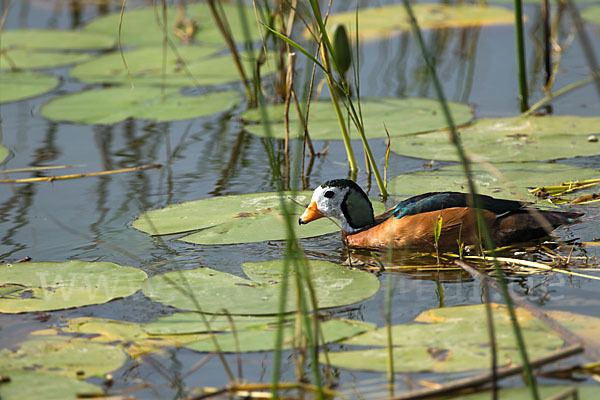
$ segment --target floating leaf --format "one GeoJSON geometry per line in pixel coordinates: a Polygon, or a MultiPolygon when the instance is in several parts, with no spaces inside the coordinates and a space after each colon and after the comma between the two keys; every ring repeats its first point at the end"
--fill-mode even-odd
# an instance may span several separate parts
{"type": "MultiPolygon", "coordinates": [[[[243,270],[250,279],[246,279],[233,275],[208,268],[172,272],[152,277],[143,283],[143,293],[151,299],[178,308],[217,314],[228,313],[242,315],[262,315],[277,314],[281,277],[284,260],[273,261],[243,264],[243,270]],[[192,292],[187,292],[186,288],[191,288],[192,292]],[[197,303],[202,309],[197,310],[197,303]]],[[[376,293],[379,287],[379,280],[373,275],[363,271],[350,269],[325,261],[310,260],[310,273],[319,307],[324,308],[348,305],[364,300],[376,293]]],[[[285,311],[290,312],[296,310],[295,285],[290,284],[285,311]]],[[[290,271],[289,279],[293,280],[294,273],[290,271]]]]}
{"type": "MultiPolygon", "coordinates": [[[[600,153],[600,144],[588,142],[589,135],[600,133],[600,117],[560,116],[529,116],[479,120],[466,127],[459,129],[464,149],[493,162],[502,161],[528,161],[547,160],[592,155],[600,153]]],[[[396,153],[412,157],[418,157],[430,160],[458,161],[455,147],[450,141],[446,131],[393,138],[391,149],[396,153]]]]}
{"type": "MultiPolygon", "coordinates": [[[[361,100],[364,127],[367,138],[386,137],[384,122],[392,136],[410,133],[424,132],[443,128],[447,126],[446,121],[440,111],[439,102],[431,99],[415,98],[398,99],[390,98],[367,98],[361,100]]],[[[309,131],[312,140],[330,140],[341,139],[338,121],[330,101],[311,102],[309,122],[309,131]]],[[[267,105],[268,119],[272,125],[271,130],[274,138],[284,138],[285,134],[283,122],[284,105],[267,105]]],[[[449,106],[457,124],[465,123],[472,118],[469,106],[458,103],[450,102],[449,106]]],[[[301,131],[296,111],[290,111],[289,128],[291,135],[295,136],[301,131]]],[[[255,122],[261,121],[260,110],[253,109],[242,114],[242,118],[248,121],[255,122]]],[[[245,126],[246,131],[259,135],[264,136],[264,126],[254,124],[245,126]]],[[[352,123],[352,136],[358,139],[359,137],[352,123]]]]}
{"type": "MultiPolygon", "coordinates": [[[[413,4],[412,9],[421,29],[434,29],[489,25],[514,24],[514,16],[510,10],[500,7],[472,5],[413,4]]],[[[411,30],[411,26],[403,4],[397,4],[383,7],[371,8],[363,8],[358,10],[358,30],[359,40],[372,40],[390,37],[411,30]]],[[[357,12],[353,10],[347,12],[329,15],[328,25],[344,24],[351,34],[351,38],[355,37],[357,12]]]]}
{"type": "Polygon", "coordinates": [[[118,369],[125,361],[127,357],[123,351],[117,347],[84,339],[80,339],[58,336],[45,336],[23,342],[17,350],[13,351],[6,349],[0,350],[0,369],[13,370],[25,370],[42,372],[71,377],[100,376],[108,372],[118,369]]]}
{"type": "MultiPolygon", "coordinates": [[[[209,56],[215,53],[215,49],[210,47],[191,46],[178,48],[176,52],[169,48],[166,57],[166,69],[163,83],[163,47],[146,47],[129,51],[124,53],[127,63],[127,67],[135,85],[153,85],[182,86],[213,85],[239,81],[240,77],[230,54],[209,58],[209,56]]],[[[73,77],[85,82],[96,83],[129,83],[129,78],[120,53],[111,53],[81,64],[72,69],[71,73],[73,77]]],[[[246,71],[251,76],[252,63],[248,57],[242,54],[246,71]]]]}
{"type": "MultiPolygon", "coordinates": [[[[394,364],[396,372],[416,372],[420,371],[449,372],[489,368],[490,359],[489,338],[484,305],[475,305],[429,310],[418,316],[414,321],[426,323],[396,325],[392,327],[394,364]]],[[[378,371],[383,372],[387,370],[388,349],[384,347],[387,339],[387,328],[384,327],[344,341],[345,344],[360,346],[378,346],[374,349],[337,352],[330,352],[328,356],[332,365],[350,369],[378,371]]],[[[537,358],[556,350],[564,344],[561,338],[524,310],[518,309],[519,323],[525,339],[527,351],[530,359],[537,358]]],[[[520,356],[508,315],[503,305],[493,304],[494,326],[497,344],[497,357],[499,366],[520,362],[520,356]]]]}
{"type": "MultiPolygon", "coordinates": [[[[233,333],[219,334],[217,338],[220,350],[224,352],[234,352],[239,351],[243,352],[264,351],[273,350],[275,346],[276,330],[272,328],[268,329],[264,328],[259,330],[244,330],[237,333],[237,340],[238,344],[236,347],[236,338],[233,333]]],[[[323,334],[323,342],[328,343],[338,341],[358,334],[372,328],[371,325],[354,321],[334,319],[320,323],[320,327],[323,334]]],[[[191,343],[185,346],[196,351],[207,352],[211,352],[216,351],[213,340],[209,338],[198,342],[191,343]]],[[[292,323],[284,326],[283,349],[293,348],[295,328],[292,323]]]]}
{"type": "MultiPolygon", "coordinates": [[[[600,175],[597,170],[589,168],[582,168],[565,164],[555,163],[498,163],[490,166],[500,173],[508,183],[491,173],[482,164],[473,164],[471,172],[479,193],[501,198],[535,202],[537,198],[528,192],[527,188],[553,185],[568,181],[595,178],[600,175]]],[[[429,171],[421,171],[397,176],[389,182],[388,189],[389,193],[406,196],[435,191],[456,191],[467,192],[468,188],[463,169],[461,165],[452,165],[429,171]]]]}
{"type": "Polygon", "coordinates": [[[0,70],[14,70],[56,67],[80,62],[91,58],[92,54],[79,52],[83,50],[99,50],[112,48],[116,41],[105,35],[85,32],[35,29],[19,29],[17,30],[9,30],[2,32],[2,39],[0,43],[2,53],[0,59],[0,70]]]}
{"type": "Polygon", "coordinates": [[[53,89],[58,85],[59,80],[55,77],[39,73],[20,71],[12,72],[2,71],[0,78],[0,104],[24,99],[37,96],[53,89]]]}
{"type": "Polygon", "coordinates": [[[100,387],[73,377],[65,377],[42,373],[20,370],[6,370],[0,367],[0,375],[10,378],[9,382],[0,383],[0,397],[4,400],[39,399],[52,400],[73,400],[80,399],[79,395],[98,395],[103,392],[100,387]]]}
{"type": "Polygon", "coordinates": [[[107,302],[114,299],[128,296],[136,292],[140,287],[141,283],[146,277],[146,273],[136,268],[120,266],[112,263],[97,262],[71,261],[62,263],[54,262],[32,262],[12,264],[0,264],[0,287],[11,287],[15,289],[0,296],[0,312],[9,313],[15,313],[63,309],[107,302]]]}
{"type": "Polygon", "coordinates": [[[108,49],[114,46],[115,40],[108,36],[101,34],[76,31],[69,31],[38,29],[18,29],[16,30],[8,30],[2,32],[2,40],[0,45],[3,50],[10,49],[62,50],[99,50],[108,49]]]}
{"type": "Polygon", "coordinates": [[[595,6],[588,7],[581,11],[581,17],[587,21],[588,21],[595,24],[600,24],[600,5],[593,5],[595,6]]]}
{"type": "MultiPolygon", "coordinates": [[[[577,385],[567,386],[545,386],[538,384],[537,388],[539,396],[544,399],[561,398],[570,398],[559,396],[568,390],[575,388],[577,391],[577,396],[570,397],[580,400],[595,400],[598,395],[598,386],[584,386],[578,383],[577,385]]],[[[516,388],[509,388],[501,389],[497,392],[498,396],[498,400],[528,400],[532,399],[530,387],[518,387],[516,388]]],[[[452,396],[453,400],[489,400],[492,396],[490,391],[483,391],[473,394],[458,396],[452,396]]]]}
{"type": "MultiPolygon", "coordinates": [[[[160,46],[163,42],[162,9],[158,10],[153,7],[141,8],[143,9],[131,10],[127,9],[124,14],[121,29],[121,44],[125,46],[160,46]]],[[[205,4],[190,4],[184,9],[185,16],[189,21],[194,23],[197,30],[192,42],[199,42],[205,44],[223,45],[223,38],[213,20],[209,7],[205,4]]],[[[118,30],[120,18],[120,13],[114,13],[103,17],[97,18],[84,27],[84,31],[100,33],[111,35],[116,41],[118,34],[118,30]]],[[[236,4],[221,4],[222,8],[229,23],[229,27],[235,40],[243,40],[242,24],[240,18],[240,12],[236,4]]],[[[175,7],[167,7],[167,31],[169,40],[178,44],[182,41],[174,34],[177,11],[175,7]]],[[[249,24],[255,26],[256,18],[252,7],[244,7],[243,11],[249,24]]],[[[250,40],[259,39],[259,33],[257,29],[250,29],[250,40]]]]}
{"type": "Polygon", "coordinates": [[[545,310],[544,312],[552,318],[587,341],[588,343],[592,343],[596,346],[600,346],[600,318],[584,315],[576,314],[564,311],[552,310],[545,310]]]}
{"type": "Polygon", "coordinates": [[[104,343],[119,344],[131,357],[136,358],[146,353],[158,351],[165,347],[179,347],[188,343],[198,341],[207,337],[207,335],[191,334],[163,335],[157,335],[151,336],[145,331],[141,325],[131,322],[99,318],[84,317],[69,320],[67,328],[62,329],[63,332],[70,333],[78,333],[95,334],[96,336],[90,339],[91,341],[104,343]]]}
{"type": "MultiPolygon", "coordinates": [[[[287,238],[286,226],[281,215],[280,199],[278,194],[274,192],[217,197],[192,201],[168,206],[162,209],[150,211],[140,216],[133,223],[134,228],[153,235],[160,235],[189,232],[202,229],[200,232],[186,236],[179,240],[199,244],[225,244],[257,242],[271,240],[283,240],[287,238]]],[[[297,238],[307,238],[337,231],[338,227],[326,219],[319,220],[298,229],[296,222],[312,196],[312,192],[298,192],[293,202],[290,193],[284,194],[293,217],[293,225],[297,238]]],[[[374,203],[375,212],[383,212],[383,206],[379,203],[374,203]]]]}
{"type": "MultiPolygon", "coordinates": [[[[0,144],[0,163],[2,162],[9,156],[10,152],[6,147],[0,144]]],[[[0,83],[0,91],[2,85],[0,83]]],[[[0,102],[1,104],[1,100],[0,102]]]]}
{"type": "Polygon", "coordinates": [[[208,321],[211,330],[214,332],[231,331],[230,317],[233,321],[233,325],[236,330],[243,330],[262,329],[276,323],[279,317],[235,316],[231,317],[220,315],[204,315],[194,312],[187,312],[185,313],[176,313],[170,316],[162,317],[151,323],[146,324],[142,327],[149,335],[164,335],[169,334],[173,335],[195,333],[204,333],[208,331],[204,318],[208,321]]]}
{"type": "Polygon", "coordinates": [[[29,50],[22,50],[16,49],[4,52],[0,58],[0,70],[12,70],[33,69],[57,67],[81,62],[90,59],[93,55],[85,53],[64,53],[43,51],[37,52],[29,50]]]}
{"type": "Polygon", "coordinates": [[[230,109],[241,100],[239,93],[232,91],[205,94],[201,96],[190,96],[182,95],[178,89],[165,90],[163,100],[161,87],[144,87],[128,88],[116,87],[106,89],[92,90],[60,97],[52,100],[43,106],[40,111],[42,115],[50,119],[85,124],[113,124],[129,118],[136,118],[152,120],[162,122],[201,117],[230,109]]]}

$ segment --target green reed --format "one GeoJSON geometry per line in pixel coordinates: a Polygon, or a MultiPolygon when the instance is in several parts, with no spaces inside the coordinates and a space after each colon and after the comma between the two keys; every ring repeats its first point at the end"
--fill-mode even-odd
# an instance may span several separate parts
{"type": "Polygon", "coordinates": [[[527,71],[526,69],[525,50],[523,30],[522,0],[514,0],[515,31],[517,55],[520,101],[521,112],[527,111],[528,107],[527,71]]]}
{"type": "Polygon", "coordinates": [[[265,28],[310,59],[325,74],[331,96],[332,103],[338,120],[342,137],[348,157],[350,171],[357,171],[355,158],[350,141],[350,137],[342,109],[339,104],[339,100],[342,100],[348,116],[360,135],[367,160],[369,168],[373,171],[382,197],[387,197],[387,191],[366,137],[360,109],[360,98],[357,106],[352,99],[349,86],[344,77],[344,71],[337,62],[337,57],[329,56],[336,53],[321,15],[317,0],[310,0],[312,15],[318,26],[318,32],[320,39],[314,38],[320,48],[321,62],[307,50],[287,36],[274,28],[264,24],[265,28]],[[335,77],[334,72],[338,73],[339,79],[335,77]]]}

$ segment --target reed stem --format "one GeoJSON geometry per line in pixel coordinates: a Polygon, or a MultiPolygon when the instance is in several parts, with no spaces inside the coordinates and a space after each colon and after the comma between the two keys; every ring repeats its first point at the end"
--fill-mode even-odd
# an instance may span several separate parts
{"type": "Polygon", "coordinates": [[[522,1],[520,0],[514,0],[515,30],[516,44],[517,54],[518,70],[520,101],[521,112],[528,110],[528,97],[526,69],[525,48],[523,30],[522,1]]]}

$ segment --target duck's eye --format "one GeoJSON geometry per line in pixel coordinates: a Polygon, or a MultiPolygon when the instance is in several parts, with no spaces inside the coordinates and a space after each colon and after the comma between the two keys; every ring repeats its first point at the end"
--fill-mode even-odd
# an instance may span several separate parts
{"type": "Polygon", "coordinates": [[[324,195],[326,198],[330,198],[334,197],[335,193],[332,191],[326,191],[324,194],[324,195]]]}

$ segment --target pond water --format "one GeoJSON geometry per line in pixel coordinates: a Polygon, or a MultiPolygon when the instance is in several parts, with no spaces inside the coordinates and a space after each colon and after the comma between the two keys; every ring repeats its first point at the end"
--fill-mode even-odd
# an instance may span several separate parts
{"type": "MultiPolygon", "coordinates": [[[[71,77],[67,66],[49,70],[61,80],[57,88],[41,96],[0,105],[0,138],[11,154],[0,168],[5,169],[66,165],[69,169],[5,174],[5,179],[91,172],[160,163],[163,168],[106,176],[48,182],[4,184],[0,187],[0,259],[14,263],[29,256],[34,261],[107,261],[140,268],[150,275],[169,271],[208,267],[242,276],[241,263],[282,258],[286,245],[278,241],[222,246],[194,245],[166,238],[153,237],[132,228],[132,221],[144,212],[180,202],[218,196],[272,191],[276,189],[266,153],[265,139],[245,132],[238,116],[247,107],[243,103],[229,112],[202,118],[164,123],[133,119],[111,125],[86,125],[53,122],[39,115],[40,106],[59,95],[94,88],[71,77]]],[[[447,99],[472,105],[475,118],[515,116],[519,114],[518,86],[512,25],[425,31],[425,41],[434,54],[447,99]]],[[[360,88],[362,97],[435,97],[433,85],[411,34],[399,34],[384,40],[362,42],[360,49],[360,88]]],[[[419,313],[432,308],[481,303],[481,286],[468,276],[457,272],[435,273],[421,271],[381,274],[382,289],[392,276],[396,285],[392,301],[392,323],[410,323],[419,313]]],[[[59,324],[73,317],[89,316],[148,323],[175,310],[149,300],[140,292],[121,300],[69,310],[12,315],[0,314],[0,348],[18,345],[29,332],[59,324]]],[[[596,281],[559,274],[511,276],[511,287],[516,295],[528,298],[543,309],[563,310],[600,317],[600,294],[596,281]]],[[[171,386],[172,381],[198,362],[204,355],[185,349],[170,349],[166,354],[148,356],[141,362],[131,360],[114,373],[116,390],[151,381],[155,386],[134,393],[141,398],[174,397],[178,389],[171,386]]],[[[31,28],[76,29],[103,13],[119,11],[120,5],[38,0],[13,2],[3,29],[31,28]]],[[[311,190],[328,179],[349,177],[342,141],[315,141],[317,152],[328,147],[326,154],[315,158],[310,171],[301,179],[302,189],[311,190]]],[[[564,49],[554,88],[559,88],[590,76],[578,39],[571,42],[571,20],[566,14],[559,25],[559,43],[570,42],[564,49]]],[[[539,5],[525,5],[528,21],[525,25],[531,104],[542,97],[543,67],[540,61],[539,5]]],[[[600,116],[600,105],[594,85],[587,85],[551,102],[554,115],[600,116]]],[[[340,263],[347,258],[338,233],[300,241],[308,257],[340,263]]],[[[329,311],[333,315],[383,325],[384,288],[377,295],[359,304],[329,311]]],[[[561,239],[589,242],[600,236],[598,207],[580,207],[586,214],[582,223],[555,232],[561,239]]],[[[184,386],[219,387],[230,382],[216,357],[184,380],[184,386]]],[[[250,353],[242,356],[244,378],[255,383],[271,381],[271,353],[250,353]]],[[[388,177],[426,169],[427,160],[390,154],[388,177]]],[[[384,379],[382,374],[336,370],[341,387],[374,385],[384,379]]],[[[360,155],[357,182],[375,199],[379,195],[375,181],[367,173],[360,155]]],[[[572,165],[600,169],[600,155],[558,161],[572,165]]],[[[370,142],[382,170],[387,146],[381,138],[370,142]]],[[[284,353],[283,380],[295,380],[294,365],[284,353]]],[[[596,54],[600,54],[599,27],[588,28],[596,54]]],[[[335,12],[354,8],[352,2],[334,2],[335,12]]],[[[435,263],[434,258],[417,259],[407,255],[404,263],[435,263]]],[[[538,260],[549,260],[539,248],[526,255],[538,260]]],[[[397,385],[402,388],[409,386],[411,378],[400,374],[397,385]]],[[[586,248],[592,264],[597,266],[594,247],[586,248]]],[[[303,76],[304,61],[299,59],[299,77],[303,76]]],[[[225,86],[243,92],[241,85],[232,84],[225,86]]],[[[128,3],[132,8],[146,3],[139,1],[128,3]]],[[[435,169],[452,163],[434,162],[435,169]]],[[[280,157],[284,142],[276,141],[280,157]]],[[[353,140],[354,149],[360,149],[360,140],[353,140]]],[[[0,1],[3,11],[11,2],[0,1]]],[[[557,251],[568,256],[569,248],[557,251]]],[[[235,356],[226,356],[234,364],[235,356]]]]}

